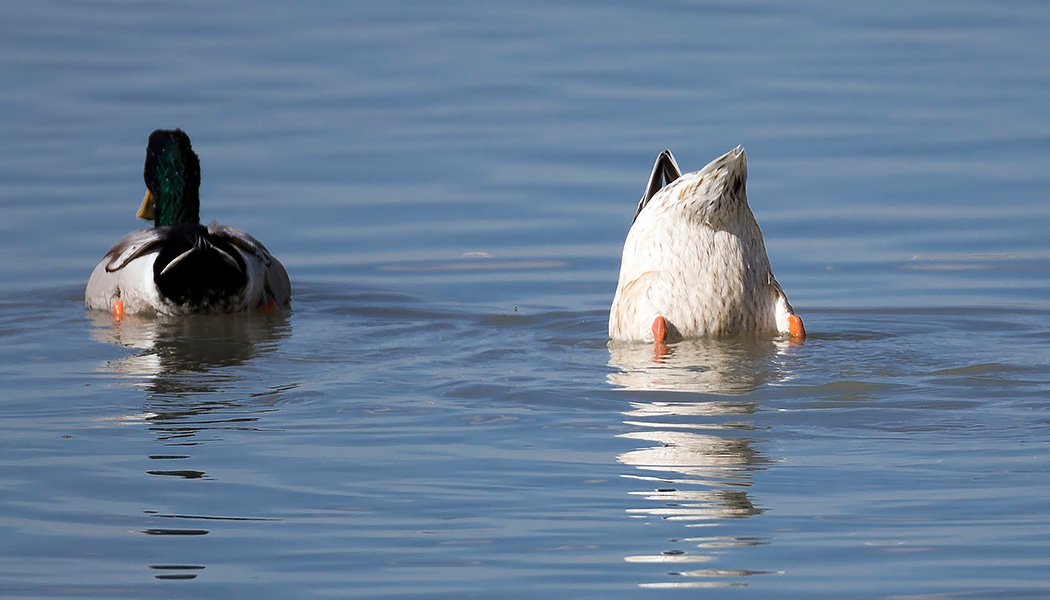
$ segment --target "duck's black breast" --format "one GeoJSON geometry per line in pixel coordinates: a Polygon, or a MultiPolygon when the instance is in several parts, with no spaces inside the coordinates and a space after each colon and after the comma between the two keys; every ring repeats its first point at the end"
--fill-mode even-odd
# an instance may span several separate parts
{"type": "Polygon", "coordinates": [[[224,237],[210,234],[205,226],[195,223],[190,223],[173,227],[168,231],[154,264],[154,279],[160,293],[171,302],[194,311],[220,311],[237,310],[233,305],[238,303],[247,285],[247,268],[240,251],[224,237]]]}

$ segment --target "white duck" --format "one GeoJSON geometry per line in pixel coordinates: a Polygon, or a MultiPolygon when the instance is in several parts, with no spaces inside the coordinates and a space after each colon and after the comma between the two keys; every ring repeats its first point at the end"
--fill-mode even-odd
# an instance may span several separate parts
{"type": "Polygon", "coordinates": [[[138,217],[154,221],[154,227],[134,231],[121,238],[95,268],[86,287],[85,302],[89,308],[111,311],[119,319],[125,313],[155,313],[173,315],[193,313],[224,313],[287,305],[290,299],[290,283],[283,265],[256,239],[240,229],[215,223],[205,226],[199,223],[200,164],[187,135],[177,130],[155,130],[149,137],[144,169],[147,191],[138,217]]]}
{"type": "Polygon", "coordinates": [[[797,339],[805,338],[804,327],[772,273],[761,231],[746,200],[747,161],[743,147],[739,146],[695,172],[682,175],[669,149],[659,154],[624,245],[618,285],[610,311],[609,334],[613,340],[662,343],[687,338],[728,335],[740,333],[785,334],[797,339]]]}

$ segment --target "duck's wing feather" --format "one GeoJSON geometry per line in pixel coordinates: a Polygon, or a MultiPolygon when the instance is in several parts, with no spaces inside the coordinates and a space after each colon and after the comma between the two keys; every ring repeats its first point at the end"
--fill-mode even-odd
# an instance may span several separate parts
{"type": "Polygon", "coordinates": [[[215,222],[211,222],[207,228],[210,235],[223,238],[250,256],[254,256],[266,267],[266,289],[273,300],[279,305],[285,304],[289,301],[291,293],[290,281],[286,271],[283,266],[268,250],[262,243],[245,231],[235,227],[215,222]]]}
{"type": "Polygon", "coordinates": [[[638,205],[634,218],[635,221],[638,216],[653,196],[663,188],[679,178],[682,174],[671,151],[668,149],[660,153],[655,162],[644,192],[642,197],[638,205]]]}
{"type": "Polygon", "coordinates": [[[120,239],[106,254],[103,259],[106,272],[114,272],[121,269],[135,259],[156,250],[165,241],[169,227],[156,227],[132,231],[120,239]]]}
{"type": "Polygon", "coordinates": [[[255,238],[246,232],[238,228],[214,222],[207,226],[209,235],[224,239],[243,251],[258,258],[264,265],[269,266],[274,258],[264,245],[255,238]]]}
{"type": "Polygon", "coordinates": [[[793,308],[788,300],[786,295],[778,281],[774,277],[771,272],[769,275],[769,284],[773,291],[775,301],[779,302],[783,302],[784,305],[789,314],[794,314],[793,308]]]}

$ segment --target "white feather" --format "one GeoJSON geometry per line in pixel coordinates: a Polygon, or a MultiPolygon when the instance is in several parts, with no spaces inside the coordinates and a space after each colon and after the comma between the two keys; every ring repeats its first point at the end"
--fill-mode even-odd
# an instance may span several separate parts
{"type": "Polygon", "coordinates": [[[652,322],[658,315],[667,319],[670,339],[741,333],[787,333],[791,306],[773,277],[760,229],[746,201],[747,161],[743,147],[738,147],[696,172],[685,174],[656,193],[640,211],[625,240],[618,284],[610,312],[609,336],[618,341],[653,341],[652,322]]]}

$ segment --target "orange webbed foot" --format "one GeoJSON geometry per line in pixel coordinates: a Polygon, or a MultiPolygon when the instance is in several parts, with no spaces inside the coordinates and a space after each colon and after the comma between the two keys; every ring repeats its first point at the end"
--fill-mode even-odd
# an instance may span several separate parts
{"type": "Polygon", "coordinates": [[[657,316],[653,321],[651,328],[654,336],[654,358],[658,363],[667,352],[666,342],[668,334],[668,326],[665,318],[661,316],[657,316]]]}
{"type": "Polygon", "coordinates": [[[789,335],[794,340],[801,341],[806,339],[806,331],[802,319],[796,315],[792,315],[788,317],[789,331],[789,335]]]}
{"type": "Polygon", "coordinates": [[[658,316],[653,320],[652,327],[652,331],[654,335],[654,341],[657,343],[665,343],[668,335],[668,329],[666,320],[663,316],[658,316]]]}
{"type": "Polygon", "coordinates": [[[276,313],[278,309],[278,305],[272,298],[268,298],[260,305],[259,310],[263,313],[267,315],[272,315],[276,313]]]}
{"type": "Polygon", "coordinates": [[[124,304],[122,300],[116,298],[112,305],[112,310],[114,321],[121,321],[125,314],[124,304]]]}

